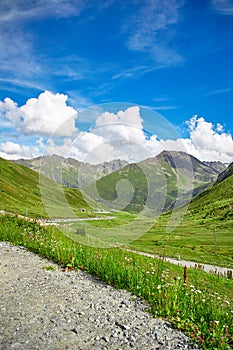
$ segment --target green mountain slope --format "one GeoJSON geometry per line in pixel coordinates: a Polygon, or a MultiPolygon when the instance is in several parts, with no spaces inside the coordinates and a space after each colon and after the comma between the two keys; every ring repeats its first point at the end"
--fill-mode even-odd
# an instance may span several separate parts
{"type": "Polygon", "coordinates": [[[233,210],[232,212],[233,204],[233,162],[228,168],[219,175],[213,187],[210,188],[201,194],[191,202],[188,212],[194,216],[196,220],[208,219],[205,223],[205,225],[215,224],[222,225],[229,227],[230,221],[224,222],[226,218],[227,219],[233,220],[233,210]]]}
{"type": "Polygon", "coordinates": [[[180,256],[181,258],[200,262],[233,267],[233,174],[229,175],[232,169],[232,163],[224,173],[219,175],[222,181],[217,180],[213,186],[197,196],[189,205],[182,221],[182,209],[176,210],[176,219],[172,218],[171,212],[161,215],[151,230],[138,240],[132,243],[132,247],[142,250],[174,257],[180,256]],[[167,229],[172,224],[174,229],[172,231],[167,229]]]}
{"type": "MultiPolygon", "coordinates": [[[[194,157],[183,152],[171,152],[163,151],[161,154],[153,158],[148,159],[136,164],[130,164],[122,169],[115,172],[98,180],[96,184],[99,195],[99,201],[101,201],[106,205],[111,204],[113,208],[122,209],[131,212],[140,212],[145,205],[156,212],[161,212],[161,206],[164,212],[174,207],[176,200],[178,200],[180,205],[190,196],[194,196],[203,191],[208,186],[210,182],[215,181],[218,175],[217,170],[205,164],[194,157]],[[123,198],[119,199],[121,186],[123,198]],[[132,184],[127,186],[126,181],[128,181],[132,184]],[[129,193],[132,186],[133,194],[129,193]],[[118,206],[115,206],[116,202],[118,206]]],[[[95,192],[90,186],[87,191],[90,195],[95,192]]]]}
{"type": "MultiPolygon", "coordinates": [[[[0,158],[0,209],[24,215],[27,214],[34,217],[39,216],[48,216],[44,207],[45,203],[47,207],[55,216],[62,217],[66,216],[71,213],[64,209],[64,195],[70,206],[75,212],[79,212],[81,208],[90,209],[90,206],[87,204],[79,190],[66,188],[64,189],[53,181],[45,177],[41,177],[41,185],[39,182],[39,174],[36,172],[22,165],[0,158]],[[41,195],[41,191],[44,187],[44,196],[42,201],[41,195]]],[[[88,203],[95,205],[94,201],[88,203]]]]}

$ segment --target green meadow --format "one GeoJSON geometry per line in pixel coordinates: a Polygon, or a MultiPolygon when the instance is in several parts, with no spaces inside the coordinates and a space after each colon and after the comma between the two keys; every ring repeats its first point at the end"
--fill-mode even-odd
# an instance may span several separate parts
{"type": "Polygon", "coordinates": [[[181,258],[196,261],[202,263],[214,264],[233,268],[233,175],[207,190],[193,200],[188,207],[183,219],[177,225],[175,220],[179,221],[183,209],[177,209],[175,217],[171,222],[175,226],[173,230],[167,230],[171,217],[171,213],[163,214],[152,228],[143,236],[136,241],[132,242],[132,247],[149,252],[174,257],[180,256],[181,258]]]}

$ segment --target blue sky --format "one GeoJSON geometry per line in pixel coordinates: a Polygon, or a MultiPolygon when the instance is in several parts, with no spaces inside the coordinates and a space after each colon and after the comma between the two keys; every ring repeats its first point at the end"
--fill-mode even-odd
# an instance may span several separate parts
{"type": "Polygon", "coordinates": [[[233,0],[166,0],[162,1],[84,0],[1,0],[0,5],[0,121],[1,128],[0,156],[11,159],[32,157],[53,152],[73,156],[81,160],[97,157],[97,153],[106,153],[105,160],[117,157],[131,159],[129,149],[116,152],[116,138],[122,146],[125,141],[142,149],[141,155],[154,156],[163,148],[187,151],[202,160],[233,161],[233,23],[233,0]],[[169,131],[167,136],[160,134],[162,123],[169,131]],[[141,109],[136,106],[146,106],[149,111],[141,109]],[[88,107],[103,105],[89,111],[88,107]],[[104,120],[105,126],[100,126],[100,120],[104,120]],[[56,137],[48,139],[53,132],[56,137]],[[126,103],[120,106],[118,102],[126,103]]]}

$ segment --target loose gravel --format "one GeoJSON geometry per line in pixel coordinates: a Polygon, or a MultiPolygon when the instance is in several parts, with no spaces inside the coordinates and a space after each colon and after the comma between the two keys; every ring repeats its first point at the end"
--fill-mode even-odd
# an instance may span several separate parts
{"type": "Polygon", "coordinates": [[[0,302],[0,350],[84,350],[92,349],[96,350],[113,349],[172,350],[195,350],[199,348],[190,345],[188,337],[172,328],[170,323],[160,319],[156,319],[147,312],[147,305],[142,301],[126,291],[116,289],[90,276],[83,271],[71,271],[65,272],[57,265],[32,253],[21,247],[17,247],[0,241],[0,274],[1,282],[0,289],[1,293],[0,302]]]}

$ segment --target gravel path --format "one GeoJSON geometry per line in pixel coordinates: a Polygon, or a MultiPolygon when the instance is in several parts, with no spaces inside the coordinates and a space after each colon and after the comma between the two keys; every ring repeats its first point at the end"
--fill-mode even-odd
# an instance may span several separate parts
{"type": "Polygon", "coordinates": [[[154,318],[146,312],[146,304],[126,291],[117,290],[88,275],[82,271],[63,272],[60,267],[49,261],[27,251],[21,247],[16,247],[0,241],[0,274],[1,282],[0,289],[1,293],[0,302],[0,350],[38,350],[120,349],[162,350],[177,349],[198,349],[189,345],[188,337],[172,328],[169,323],[162,320],[154,318]],[[50,265],[55,270],[46,270],[50,265]]]}

